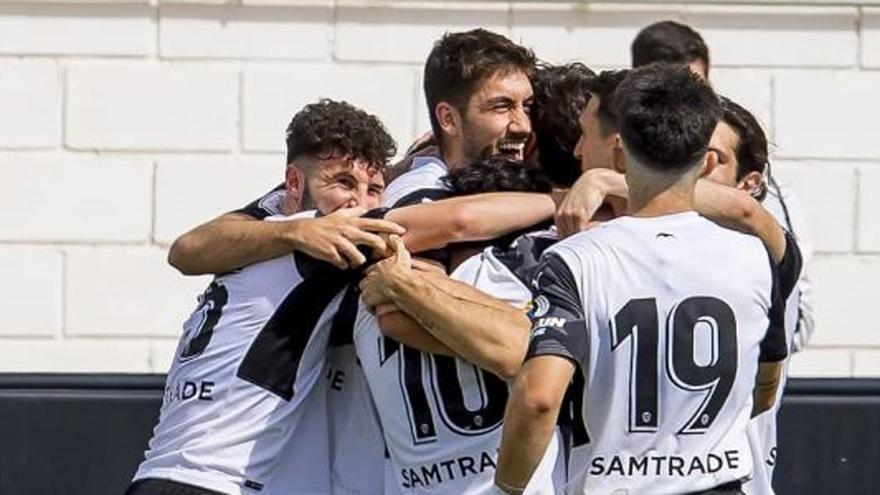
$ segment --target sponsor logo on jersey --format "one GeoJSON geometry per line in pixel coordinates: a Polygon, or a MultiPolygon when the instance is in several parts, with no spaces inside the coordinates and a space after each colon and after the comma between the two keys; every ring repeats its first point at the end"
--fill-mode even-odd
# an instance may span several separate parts
{"type": "Polygon", "coordinates": [[[536,326],[539,327],[550,327],[563,328],[566,323],[566,319],[559,317],[554,317],[543,317],[538,320],[536,326]]]}
{"type": "Polygon", "coordinates": [[[403,479],[402,486],[408,489],[433,486],[446,482],[470,476],[480,475],[488,471],[493,473],[496,468],[496,453],[484,451],[475,456],[467,455],[426,465],[406,467],[400,471],[403,479]]]}
{"type": "Polygon", "coordinates": [[[664,455],[634,456],[617,455],[609,456],[596,456],[591,459],[589,472],[590,476],[617,476],[628,477],[641,476],[688,477],[696,475],[707,475],[717,473],[723,470],[736,470],[740,468],[741,460],[739,450],[726,450],[720,453],[711,453],[692,456],[664,455]]]}
{"type": "MultiPolygon", "coordinates": [[[[546,315],[550,308],[550,304],[546,297],[542,295],[537,296],[532,303],[532,317],[537,318],[546,315]]],[[[535,283],[537,284],[537,279],[535,283]]]]}

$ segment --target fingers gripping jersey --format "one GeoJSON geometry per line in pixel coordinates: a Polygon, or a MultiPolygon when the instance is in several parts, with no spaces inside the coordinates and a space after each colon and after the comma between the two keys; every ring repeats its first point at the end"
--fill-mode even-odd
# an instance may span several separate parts
{"type": "MultiPolygon", "coordinates": [[[[491,492],[500,440],[501,426],[508,393],[507,384],[499,378],[463,360],[423,353],[382,336],[376,319],[361,306],[355,326],[355,343],[382,425],[399,492],[410,494],[478,494],[491,492]]],[[[452,278],[471,284],[487,293],[518,307],[524,307],[530,301],[530,290],[489,248],[462,263],[452,274],[452,278]]],[[[552,493],[557,443],[553,442],[527,493],[552,493]]]]}
{"type": "Polygon", "coordinates": [[[691,493],[748,477],[753,465],[745,431],[752,408],[752,392],[759,359],[775,360],[786,357],[779,307],[782,303],[766,250],[758,239],[720,228],[692,212],[655,218],[623,217],[559,243],[546,252],[535,281],[537,289],[533,328],[528,356],[555,355],[574,361],[584,385],[575,407],[581,433],[571,454],[569,492],[574,493],[612,493],[619,490],[643,494],[691,493]]]}
{"type": "Polygon", "coordinates": [[[294,470],[296,483],[276,493],[327,493],[329,480],[326,429],[326,399],[315,397],[315,385],[321,376],[331,320],[342,296],[343,276],[338,272],[313,272],[307,269],[305,258],[289,255],[258,263],[216,278],[200,299],[198,306],[184,326],[184,333],[167,378],[160,419],[135,479],[148,478],[170,479],[230,494],[272,493],[271,484],[280,458],[301,460],[298,465],[284,464],[294,470]],[[319,411],[306,411],[310,407],[325,408],[319,411]]]}

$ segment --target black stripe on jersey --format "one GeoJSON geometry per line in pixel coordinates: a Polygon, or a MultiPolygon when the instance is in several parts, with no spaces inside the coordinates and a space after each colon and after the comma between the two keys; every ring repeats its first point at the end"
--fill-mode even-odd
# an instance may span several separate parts
{"type": "Polygon", "coordinates": [[[264,389],[288,401],[293,398],[295,382],[299,364],[320,317],[330,302],[348,282],[350,273],[335,271],[320,277],[305,279],[289,293],[254,340],[242,361],[237,373],[238,377],[264,389]]]}
{"type": "MultiPolygon", "coordinates": [[[[788,355],[788,349],[784,322],[785,306],[786,299],[783,295],[779,270],[779,265],[768,255],[772,277],[770,298],[771,302],[768,312],[768,328],[760,344],[759,362],[776,362],[784,360],[788,355]]],[[[790,250],[787,245],[786,255],[790,250]]]]}
{"type": "Polygon", "coordinates": [[[782,298],[787,300],[799,280],[803,265],[802,255],[793,234],[785,230],[786,245],[783,259],[778,263],[777,268],[779,275],[779,281],[782,298]]]}
{"type": "Polygon", "coordinates": [[[234,210],[229,213],[237,213],[247,215],[259,220],[262,220],[269,216],[281,213],[279,209],[274,204],[279,194],[284,194],[285,188],[285,183],[280,184],[264,195],[241,208],[234,210]]]}
{"type": "Polygon", "coordinates": [[[356,285],[350,285],[347,289],[340,304],[339,309],[332,322],[331,331],[328,345],[331,347],[339,347],[347,345],[353,345],[353,328],[356,320],[359,302],[359,298],[356,285]]]}
{"type": "Polygon", "coordinates": [[[535,293],[534,310],[532,314],[532,331],[526,359],[541,355],[555,355],[571,359],[578,368],[584,362],[589,350],[589,340],[585,324],[585,316],[580,299],[577,285],[570,270],[562,258],[554,253],[550,253],[543,258],[532,284],[535,293]]]}
{"type": "Polygon", "coordinates": [[[502,247],[496,246],[492,248],[492,252],[498,260],[505,266],[528,288],[537,271],[542,253],[558,240],[552,237],[539,235],[526,235],[517,238],[513,246],[502,247]]]}

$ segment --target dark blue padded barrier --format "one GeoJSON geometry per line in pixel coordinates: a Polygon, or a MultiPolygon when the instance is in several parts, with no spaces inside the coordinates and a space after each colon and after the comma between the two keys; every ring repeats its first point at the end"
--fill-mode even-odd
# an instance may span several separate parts
{"type": "MultiPolygon", "coordinates": [[[[31,495],[122,495],[140,460],[158,413],[164,381],[163,375],[0,374],[0,494],[31,495]]],[[[778,494],[828,494],[875,493],[880,483],[880,379],[791,379],[787,388],[780,419],[780,446],[775,484],[778,494]]]]}

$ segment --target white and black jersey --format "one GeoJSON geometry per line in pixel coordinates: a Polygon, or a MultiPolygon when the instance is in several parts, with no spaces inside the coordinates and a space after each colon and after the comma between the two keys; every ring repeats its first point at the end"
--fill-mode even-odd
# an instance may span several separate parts
{"type": "MultiPolygon", "coordinates": [[[[745,495],[771,495],[775,492],[772,487],[773,472],[777,463],[777,418],[787,377],[789,363],[786,361],[774,404],[772,408],[751,419],[748,428],[749,443],[751,447],[754,465],[752,477],[742,488],[745,495]]],[[[802,320],[799,316],[800,310],[800,294],[801,278],[791,290],[785,304],[785,328],[787,347],[793,353],[795,336],[798,326],[802,320]]],[[[779,266],[781,280],[791,278],[786,272],[797,269],[799,245],[795,245],[794,236],[786,232],[787,245],[785,257],[779,266]]],[[[790,288],[783,288],[783,294],[790,288]]]]}
{"type": "MultiPolygon", "coordinates": [[[[382,426],[398,491],[408,494],[470,494],[491,493],[501,433],[501,425],[508,395],[507,384],[498,377],[463,360],[421,352],[382,336],[376,319],[362,306],[358,312],[354,336],[355,343],[382,426]]],[[[515,272],[530,273],[529,267],[521,264],[538,257],[530,253],[522,256],[502,254],[493,248],[488,248],[460,264],[451,276],[515,306],[525,308],[532,298],[527,282],[517,277],[515,272]]],[[[554,493],[554,473],[558,484],[562,482],[561,464],[556,465],[559,440],[555,437],[527,493],[554,493]]],[[[523,242],[522,247],[531,249],[546,242],[523,242]]]]}
{"type": "Polygon", "coordinates": [[[567,239],[546,250],[535,281],[536,294],[533,329],[527,358],[551,354],[572,360],[584,384],[574,405],[579,434],[571,456],[569,489],[570,493],[633,493],[656,494],[689,493],[748,478],[753,466],[746,431],[752,408],[752,394],[759,360],[777,362],[788,356],[783,321],[782,281],[763,244],[756,238],[722,228],[692,212],[653,218],[622,217],[567,239]]]}
{"type": "MultiPolygon", "coordinates": [[[[387,207],[396,207],[406,204],[414,204],[408,196],[421,190],[445,191],[449,189],[442,180],[449,172],[447,166],[440,158],[431,156],[414,157],[410,170],[399,176],[387,186],[384,192],[382,206],[387,207]]],[[[430,197],[422,194],[427,201],[430,197]]]]}
{"type": "MultiPolygon", "coordinates": [[[[332,320],[349,276],[296,253],[255,264],[214,278],[187,322],[167,379],[160,419],[135,479],[158,478],[182,482],[230,494],[281,493],[287,494],[328,493],[329,489],[326,400],[316,386],[321,380],[332,320]],[[270,491],[281,459],[293,484],[277,491],[270,491]]],[[[313,217],[315,212],[306,212],[289,218],[313,217]]]]}

